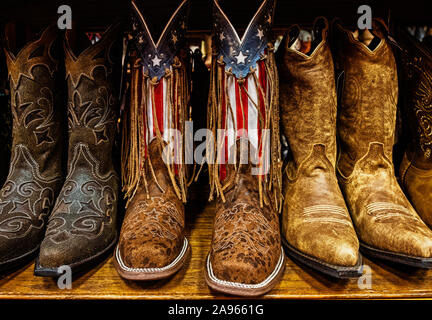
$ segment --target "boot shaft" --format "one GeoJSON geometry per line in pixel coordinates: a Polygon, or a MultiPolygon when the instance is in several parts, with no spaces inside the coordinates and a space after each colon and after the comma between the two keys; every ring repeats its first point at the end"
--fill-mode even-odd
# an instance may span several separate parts
{"type": "Polygon", "coordinates": [[[391,160],[395,136],[395,128],[398,94],[398,78],[396,64],[392,49],[386,38],[386,26],[381,22],[375,20],[373,32],[380,42],[372,49],[354,38],[355,33],[342,27],[340,23],[335,23],[334,28],[337,70],[343,71],[344,83],[341,92],[341,102],[338,123],[338,131],[340,138],[340,144],[341,152],[339,166],[342,173],[349,175],[357,161],[368,153],[370,145],[374,143],[382,144],[385,157],[391,160]]]}
{"type": "Polygon", "coordinates": [[[328,42],[327,43],[328,25],[327,20],[319,17],[314,24],[314,29],[317,45],[309,56],[291,48],[300,31],[298,26],[292,27],[288,33],[282,48],[284,52],[279,56],[280,94],[282,129],[289,142],[291,151],[297,168],[310,154],[314,145],[321,144],[325,146],[326,155],[334,167],[336,160],[336,126],[337,106],[333,60],[328,42]]]}
{"type": "Polygon", "coordinates": [[[417,168],[428,169],[432,169],[432,136],[430,130],[430,125],[432,118],[431,100],[432,96],[432,51],[427,47],[408,34],[407,30],[397,30],[398,42],[402,48],[399,52],[398,58],[400,62],[402,74],[401,89],[402,105],[408,124],[410,132],[408,153],[408,157],[414,161],[417,168]]]}
{"type": "MultiPolygon", "coordinates": [[[[98,159],[111,159],[116,130],[116,125],[118,111],[117,84],[115,80],[120,63],[120,30],[120,24],[115,24],[105,31],[102,38],[98,43],[88,46],[77,55],[76,51],[77,43],[73,43],[73,36],[69,30],[66,34],[64,43],[66,76],[68,88],[68,111],[69,133],[69,164],[79,143],[87,145],[98,159]]],[[[107,172],[112,170],[112,161],[102,161],[100,171],[107,172]]]]}
{"type": "Polygon", "coordinates": [[[11,94],[11,107],[13,119],[12,148],[13,155],[17,146],[21,146],[28,150],[37,163],[41,174],[50,176],[57,175],[61,172],[61,161],[62,129],[64,106],[59,102],[57,89],[58,71],[60,55],[58,46],[59,34],[57,27],[52,25],[45,29],[37,40],[28,43],[15,55],[11,47],[10,35],[6,33],[6,46],[5,51],[11,94]]]}

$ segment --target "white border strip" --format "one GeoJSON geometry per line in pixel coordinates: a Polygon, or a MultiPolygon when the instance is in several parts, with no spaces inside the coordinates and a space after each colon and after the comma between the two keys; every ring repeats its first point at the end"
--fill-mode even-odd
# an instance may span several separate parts
{"type": "Polygon", "coordinates": [[[283,266],[284,258],[283,248],[281,248],[281,254],[278,262],[275,269],[273,271],[264,281],[258,284],[246,284],[226,281],[218,279],[214,274],[210,261],[210,255],[208,255],[207,260],[207,267],[210,279],[214,282],[220,285],[231,287],[249,289],[259,289],[264,287],[268,285],[272,281],[276,278],[280,271],[283,266]]]}
{"type": "Polygon", "coordinates": [[[158,273],[166,271],[175,267],[178,262],[182,259],[186,252],[188,247],[188,242],[187,238],[185,238],[183,247],[180,253],[174,261],[170,264],[169,265],[162,268],[131,268],[126,266],[123,261],[120,254],[119,248],[117,245],[116,252],[116,258],[119,265],[122,269],[129,272],[142,273],[158,273]]]}

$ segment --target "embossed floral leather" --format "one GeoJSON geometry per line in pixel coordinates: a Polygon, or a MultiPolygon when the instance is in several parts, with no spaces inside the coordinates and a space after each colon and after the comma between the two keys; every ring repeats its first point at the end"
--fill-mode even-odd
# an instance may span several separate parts
{"type": "Polygon", "coordinates": [[[342,27],[337,21],[334,26],[338,69],[345,71],[338,126],[341,151],[338,166],[339,180],[355,225],[362,249],[369,254],[389,260],[421,267],[431,267],[432,249],[432,233],[420,218],[403,193],[396,179],[392,156],[395,134],[396,108],[398,96],[398,78],[395,59],[387,37],[387,28],[379,19],[374,22],[373,34],[381,40],[375,48],[371,48],[354,39],[352,32],[342,27]]]}
{"type": "Polygon", "coordinates": [[[281,122],[284,133],[288,140],[292,156],[285,169],[284,204],[282,223],[282,233],[285,238],[289,254],[312,267],[337,277],[361,276],[361,260],[359,256],[359,243],[343,196],[339,188],[335,169],[337,148],[336,147],[336,129],[337,103],[333,61],[329,45],[327,41],[328,23],[324,18],[318,18],[314,24],[314,29],[316,46],[309,56],[289,47],[294,42],[300,30],[296,25],[288,31],[285,41],[280,49],[281,53],[278,67],[280,78],[281,122]]]}
{"type": "Polygon", "coordinates": [[[400,169],[400,176],[403,187],[417,212],[423,220],[432,228],[432,135],[430,128],[432,121],[432,52],[427,46],[423,45],[405,31],[399,29],[398,36],[398,44],[403,48],[400,52],[400,60],[403,77],[402,95],[404,109],[408,126],[411,130],[409,144],[405,153],[400,169]]]}
{"type": "Polygon", "coordinates": [[[50,26],[44,30],[39,39],[28,43],[15,55],[12,48],[8,47],[9,43],[7,34],[5,51],[11,92],[11,104],[13,119],[13,132],[12,153],[8,177],[0,192],[0,270],[8,268],[20,263],[37,251],[44,234],[47,220],[62,182],[61,158],[62,136],[63,131],[61,126],[64,107],[57,102],[55,91],[58,67],[58,57],[56,57],[56,44],[58,36],[58,30],[56,26],[50,26]]]}
{"type": "Polygon", "coordinates": [[[101,40],[97,43],[88,47],[78,55],[71,44],[69,31],[64,42],[66,74],[69,96],[68,103],[69,139],[67,176],[50,217],[46,234],[41,246],[38,262],[35,268],[36,275],[49,275],[59,267],[65,265],[78,269],[99,257],[113,246],[117,239],[116,220],[118,192],[118,176],[114,168],[112,151],[116,132],[116,125],[118,108],[116,86],[116,82],[113,77],[120,61],[117,43],[120,38],[121,24],[115,24],[105,31],[101,40]]]}

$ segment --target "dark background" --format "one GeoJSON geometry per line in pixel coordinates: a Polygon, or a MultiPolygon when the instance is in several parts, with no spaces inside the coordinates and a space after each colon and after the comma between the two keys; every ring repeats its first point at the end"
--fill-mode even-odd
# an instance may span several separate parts
{"type": "MultiPolygon", "coordinates": [[[[285,28],[294,23],[310,24],[316,16],[325,16],[330,19],[334,17],[342,17],[345,23],[354,25],[358,19],[357,8],[364,3],[371,6],[373,10],[373,15],[388,19],[389,15],[394,19],[403,21],[407,23],[430,23],[432,19],[430,0],[391,1],[325,0],[278,0],[277,4],[275,22],[275,28],[285,28]]],[[[57,9],[59,5],[67,4],[72,7],[74,21],[78,21],[86,27],[106,26],[111,23],[117,18],[128,18],[130,6],[130,0],[0,0],[0,21],[4,23],[9,21],[24,22],[42,26],[51,21],[57,21],[58,16],[57,9]]],[[[258,7],[259,0],[221,0],[222,8],[227,7],[227,14],[237,28],[244,28],[258,7]],[[229,7],[223,4],[229,2],[229,7]]],[[[137,0],[149,11],[150,23],[159,29],[158,25],[164,25],[181,0],[137,0]]],[[[212,0],[191,0],[191,8],[189,26],[189,31],[207,31],[211,29],[211,14],[212,0]]]]}

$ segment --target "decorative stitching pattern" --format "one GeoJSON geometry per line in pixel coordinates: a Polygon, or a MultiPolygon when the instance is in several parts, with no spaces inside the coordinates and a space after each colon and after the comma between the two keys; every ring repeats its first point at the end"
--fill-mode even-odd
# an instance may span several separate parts
{"type": "Polygon", "coordinates": [[[309,223],[337,223],[344,224],[348,226],[352,225],[348,217],[349,217],[347,210],[339,206],[325,205],[318,205],[309,207],[303,209],[303,216],[305,217],[303,221],[309,223]]]}
{"type": "Polygon", "coordinates": [[[377,202],[378,203],[373,203],[366,206],[367,214],[373,216],[374,216],[374,220],[378,222],[382,222],[388,220],[392,218],[400,218],[409,219],[414,221],[418,221],[418,218],[413,215],[410,210],[400,205],[394,204],[393,203],[377,202]]]}
{"type": "Polygon", "coordinates": [[[70,163],[68,176],[60,193],[52,214],[50,218],[45,238],[50,240],[57,244],[61,243],[68,240],[73,236],[82,236],[88,239],[92,239],[96,238],[102,234],[104,227],[113,223],[113,216],[116,211],[117,193],[112,186],[116,184],[117,176],[113,170],[104,175],[99,172],[99,162],[92,155],[88,146],[81,143],[75,146],[74,157],[70,163]],[[71,219],[71,214],[75,217],[71,219]]]}
{"type": "Polygon", "coordinates": [[[42,177],[39,171],[39,166],[30,153],[27,147],[23,145],[16,145],[13,151],[9,175],[0,193],[0,237],[4,237],[8,239],[22,238],[29,234],[34,229],[40,230],[44,227],[46,218],[49,214],[54,201],[54,191],[57,185],[60,181],[60,177],[42,177]]]}

